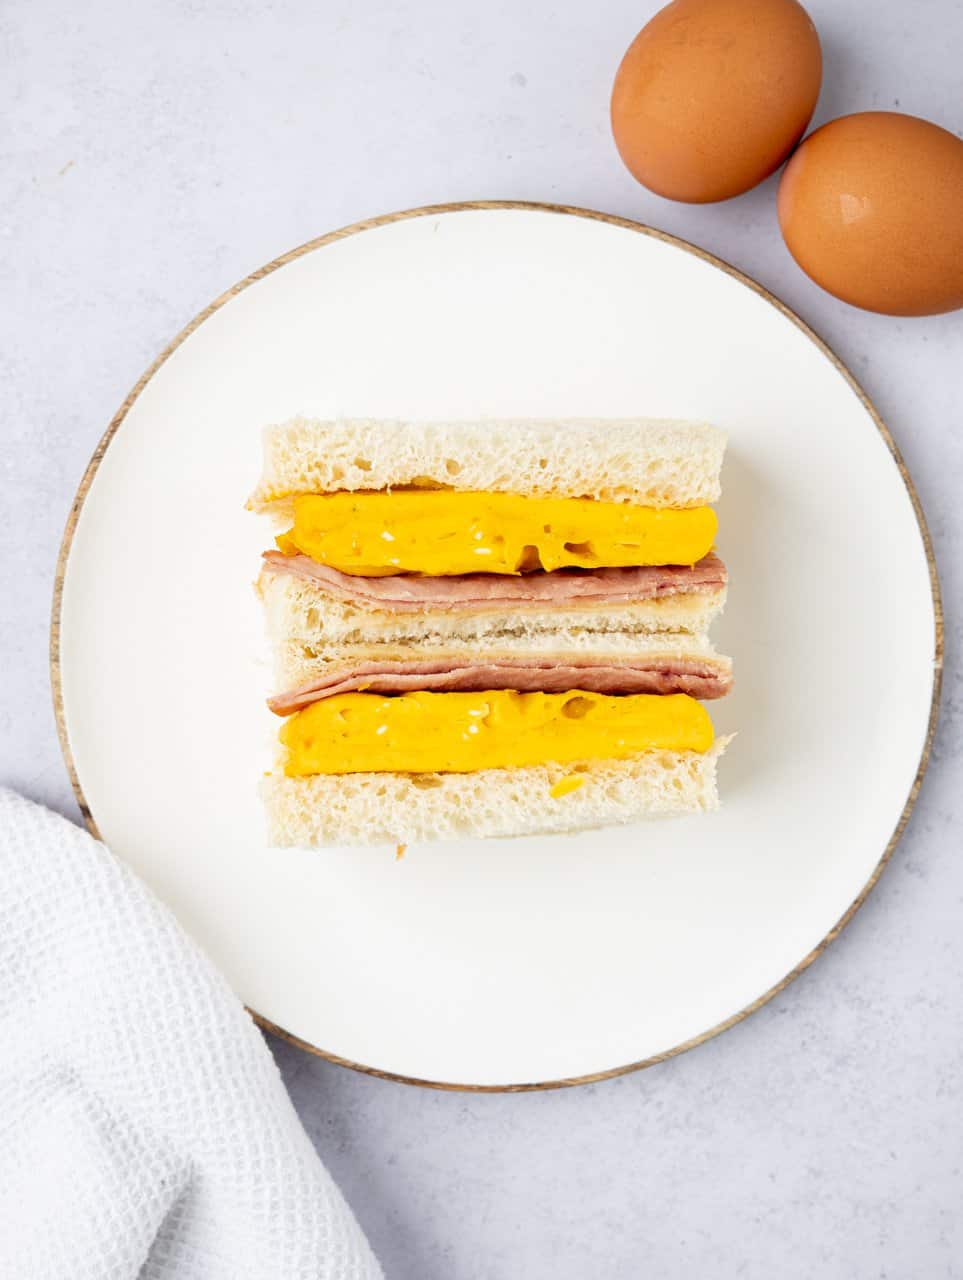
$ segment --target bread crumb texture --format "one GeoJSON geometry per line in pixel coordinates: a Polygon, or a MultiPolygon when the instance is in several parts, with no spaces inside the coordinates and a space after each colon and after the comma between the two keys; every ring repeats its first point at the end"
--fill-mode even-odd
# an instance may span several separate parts
{"type": "Polygon", "coordinates": [[[359,419],[324,421],[300,417],[265,430],[263,474],[247,505],[259,511],[295,494],[411,487],[499,491],[528,495],[580,496],[659,507],[688,507],[714,503],[720,495],[720,472],[726,437],[720,429],[706,424],[660,419],[497,420],[474,422],[414,422],[359,419]]]}
{"type": "Polygon", "coordinates": [[[304,664],[326,652],[341,661],[347,648],[416,643],[420,654],[445,645],[483,643],[493,648],[551,648],[557,651],[592,651],[598,648],[630,646],[650,634],[679,633],[702,640],[710,623],[724,605],[726,588],[632,603],[538,610],[493,610],[474,613],[453,608],[399,613],[335,599],[309,582],[264,568],[256,586],[264,607],[267,628],[277,659],[277,676],[281,687],[302,681],[304,664]]]}
{"type": "Polygon", "coordinates": [[[718,808],[716,777],[718,760],[729,740],[721,737],[707,753],[646,752],[626,761],[595,761],[577,765],[552,763],[513,769],[491,769],[468,774],[353,774],[289,778],[278,772],[261,783],[269,821],[269,840],[276,847],[313,847],[331,844],[387,844],[396,846],[431,840],[465,837],[501,837],[564,832],[633,821],[650,816],[704,812],[718,808]],[[583,779],[575,789],[568,787],[570,778],[583,779]]]}

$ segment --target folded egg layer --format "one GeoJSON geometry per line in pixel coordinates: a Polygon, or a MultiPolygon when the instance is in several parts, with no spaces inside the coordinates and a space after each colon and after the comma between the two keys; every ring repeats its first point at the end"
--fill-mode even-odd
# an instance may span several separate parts
{"type": "Polygon", "coordinates": [[[461,575],[479,572],[509,575],[540,569],[621,567],[656,565],[694,565],[711,551],[718,523],[711,507],[656,508],[578,498],[525,497],[503,492],[399,491],[301,495],[294,500],[294,526],[277,540],[280,549],[289,554],[300,553],[352,576],[383,576],[405,572],[437,576],[461,575]]]}
{"type": "Polygon", "coordinates": [[[517,767],[551,761],[563,763],[604,759],[622,759],[650,750],[707,752],[714,740],[712,722],[702,705],[686,694],[610,696],[575,690],[559,694],[502,690],[478,693],[411,692],[391,697],[354,691],[317,701],[284,721],[279,737],[286,750],[285,771],[288,776],[368,772],[461,773],[490,768],[517,767]]]}

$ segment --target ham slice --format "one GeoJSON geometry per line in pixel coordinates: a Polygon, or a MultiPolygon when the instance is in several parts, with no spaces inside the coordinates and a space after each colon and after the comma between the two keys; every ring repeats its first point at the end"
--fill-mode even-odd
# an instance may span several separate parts
{"type": "Polygon", "coordinates": [[[313,583],[318,589],[341,600],[389,611],[408,612],[454,609],[472,611],[500,609],[558,607],[652,600],[680,594],[717,592],[726,585],[726,567],[713,552],[693,566],[653,566],[583,570],[540,571],[516,576],[477,574],[436,577],[406,574],[377,577],[352,576],[301,555],[288,556],[272,550],[263,554],[268,570],[288,574],[313,583]]]}
{"type": "Polygon", "coordinates": [[[317,701],[337,694],[362,691],[387,695],[420,690],[444,692],[480,692],[505,689],[526,692],[564,692],[575,689],[604,694],[685,693],[702,700],[724,696],[731,686],[731,676],[725,666],[714,666],[702,660],[659,657],[621,658],[617,655],[545,657],[505,656],[486,662],[447,658],[419,661],[372,661],[336,668],[312,683],[268,700],[270,709],[280,716],[290,715],[317,701]]]}

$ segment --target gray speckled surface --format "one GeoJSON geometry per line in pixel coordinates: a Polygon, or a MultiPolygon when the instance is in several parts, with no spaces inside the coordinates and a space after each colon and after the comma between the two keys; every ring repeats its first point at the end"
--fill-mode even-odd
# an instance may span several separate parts
{"type": "MultiPolygon", "coordinates": [[[[56,551],[71,497],[95,442],[127,391],[160,348],[210,299],[264,261],[325,230],[383,211],[440,200],[488,197],[540,199],[592,206],[640,219],[690,238],[747,270],[811,321],[863,381],[903,448],[930,522],[942,575],[948,624],[948,661],[942,722],[929,775],[907,835],[873,896],[831,951],[766,1009],[714,1042],[648,1072],[573,1091],[519,1096],[464,1096],[420,1091],[355,1075],[278,1042],[272,1045],[303,1121],[351,1200],[393,1280],[568,1280],[695,1276],[963,1277],[963,836],[960,632],[963,439],[960,405],[963,314],[912,322],[862,315],[820,294],[790,262],[776,230],[773,183],[723,207],[676,207],[638,189],[617,162],[607,131],[607,95],[618,56],[655,3],[422,3],[192,0],[133,6],[124,0],[7,0],[0,11],[0,600],[0,780],[77,817],[55,736],[47,679],[47,622],[56,551]]],[[[954,0],[913,7],[888,0],[812,0],[827,59],[819,121],[854,109],[899,107],[963,129],[958,87],[963,8],[954,0]]]]}

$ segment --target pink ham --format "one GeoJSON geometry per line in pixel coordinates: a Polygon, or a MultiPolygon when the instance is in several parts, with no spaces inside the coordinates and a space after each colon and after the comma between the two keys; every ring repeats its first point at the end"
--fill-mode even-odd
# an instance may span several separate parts
{"type": "Polygon", "coordinates": [[[421,661],[372,661],[334,670],[314,682],[268,700],[270,709],[280,716],[288,716],[314,702],[337,694],[360,691],[391,695],[416,690],[472,692],[507,689],[528,692],[564,692],[575,689],[604,694],[685,693],[700,699],[712,699],[726,695],[731,685],[731,676],[725,667],[716,667],[696,659],[654,658],[622,659],[616,656],[561,655],[557,661],[541,655],[537,657],[508,656],[485,663],[440,659],[421,661]]]}
{"type": "Polygon", "coordinates": [[[680,594],[717,592],[726,585],[726,567],[713,552],[693,566],[655,566],[538,572],[514,576],[479,574],[438,577],[404,574],[381,577],[350,576],[303,555],[287,556],[273,550],[263,554],[267,566],[272,572],[288,574],[312,582],[321,590],[341,600],[397,612],[453,609],[479,611],[506,608],[560,607],[651,600],[680,594]]]}

